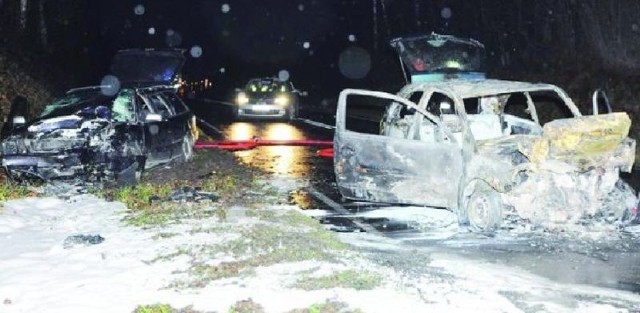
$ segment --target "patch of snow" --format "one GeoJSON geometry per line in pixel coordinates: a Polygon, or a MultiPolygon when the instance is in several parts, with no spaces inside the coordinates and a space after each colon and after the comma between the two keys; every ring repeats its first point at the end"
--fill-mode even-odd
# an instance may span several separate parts
{"type": "MultiPolygon", "coordinates": [[[[251,226],[253,220],[243,214],[248,208],[234,207],[229,209],[229,219],[222,221],[216,218],[189,220],[159,228],[142,229],[123,225],[122,218],[126,209],[122,203],[106,201],[90,195],[79,195],[65,201],[57,198],[30,198],[5,202],[0,214],[0,286],[0,300],[8,300],[0,306],[1,312],[130,312],[138,305],[166,303],[178,309],[192,305],[195,310],[226,312],[237,301],[251,298],[268,312],[283,312],[324,302],[328,299],[347,303],[351,309],[375,312],[478,311],[520,312],[526,308],[537,308],[544,311],[563,312],[619,311],[620,306],[640,311],[640,296],[623,291],[552,281],[504,264],[473,260],[454,254],[426,249],[422,251],[394,239],[366,233],[338,233],[339,238],[360,249],[345,252],[339,262],[304,261],[255,268],[255,275],[215,280],[198,289],[165,288],[186,275],[193,257],[185,255],[165,259],[161,258],[181,250],[223,243],[240,238],[239,229],[251,226]],[[373,271],[386,278],[382,285],[372,290],[357,290],[346,288],[306,291],[291,287],[303,272],[318,277],[346,269],[373,271]],[[94,245],[77,245],[64,249],[65,238],[77,234],[100,235],[105,241],[94,245]],[[228,227],[229,232],[192,231],[196,229],[205,230],[212,227],[228,227]],[[402,260],[389,267],[383,258],[402,260]],[[405,267],[404,262],[418,262],[418,267],[405,267]],[[367,252],[361,253],[363,247],[372,248],[367,252]],[[171,235],[159,239],[159,233],[171,235]]],[[[360,218],[382,216],[408,220],[417,219],[427,228],[448,223],[452,218],[448,211],[417,207],[389,208],[360,213],[360,218]]],[[[280,190],[300,189],[301,182],[280,178],[268,182],[280,190]]],[[[207,265],[234,260],[228,253],[220,252],[206,259],[207,265]]],[[[272,210],[299,210],[295,206],[282,205],[265,207],[272,210]]]]}

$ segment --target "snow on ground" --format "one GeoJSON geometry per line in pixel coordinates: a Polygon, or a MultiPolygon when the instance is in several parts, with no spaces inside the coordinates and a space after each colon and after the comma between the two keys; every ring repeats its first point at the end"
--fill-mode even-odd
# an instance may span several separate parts
{"type": "MultiPolygon", "coordinates": [[[[474,311],[499,312],[543,311],[556,312],[624,312],[628,310],[640,310],[640,296],[631,293],[600,288],[558,283],[503,265],[480,262],[441,252],[420,253],[391,239],[364,233],[340,234],[341,238],[364,252],[345,252],[345,262],[307,261],[258,267],[254,274],[215,280],[200,288],[183,288],[169,287],[177,280],[185,277],[190,259],[187,255],[156,261],[182,248],[217,244],[237,238],[239,233],[235,229],[250,222],[248,217],[242,214],[231,215],[226,233],[192,232],[194,228],[205,229],[222,223],[215,218],[184,221],[180,224],[165,226],[160,231],[165,234],[179,234],[159,238],[159,230],[137,228],[123,224],[124,205],[81,194],[66,200],[52,198],[30,198],[5,202],[0,215],[0,312],[132,312],[137,305],[167,303],[178,309],[190,306],[197,310],[225,312],[236,302],[250,298],[265,308],[266,312],[284,312],[329,300],[345,302],[352,309],[359,309],[365,312],[465,312],[474,311]],[[346,269],[374,271],[385,277],[384,283],[372,290],[357,290],[350,288],[336,288],[307,291],[290,286],[304,273],[333,273],[346,269]],[[101,235],[105,241],[92,245],[78,244],[65,248],[65,239],[73,235],[101,235]],[[381,260],[391,257],[413,265],[385,265],[381,260]],[[369,252],[375,248],[383,252],[369,252]]],[[[444,233],[450,233],[448,217],[436,211],[431,224],[446,226],[444,233]]],[[[426,214],[421,210],[393,210],[403,218],[426,214]]],[[[222,253],[209,259],[208,264],[228,261],[229,255],[222,253]]],[[[276,206],[275,209],[288,210],[290,206],[276,206]]]]}

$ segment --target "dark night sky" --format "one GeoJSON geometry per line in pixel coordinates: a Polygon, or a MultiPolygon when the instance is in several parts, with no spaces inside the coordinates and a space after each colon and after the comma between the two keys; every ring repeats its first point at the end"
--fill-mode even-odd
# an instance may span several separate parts
{"type": "MultiPolygon", "coordinates": [[[[377,50],[373,43],[373,1],[355,0],[272,0],[266,1],[244,0],[213,1],[201,0],[180,1],[162,0],[129,0],[125,1],[95,1],[90,9],[92,22],[97,24],[99,35],[93,54],[100,54],[104,60],[117,49],[137,47],[180,47],[189,50],[196,45],[202,48],[202,54],[199,58],[189,57],[185,69],[185,76],[193,79],[210,78],[218,85],[227,88],[241,84],[250,77],[277,75],[280,70],[286,70],[291,74],[291,79],[300,89],[315,90],[322,89],[337,90],[349,86],[366,85],[375,75],[375,66],[364,79],[354,80],[342,76],[338,67],[340,53],[351,47],[362,47],[375,62],[378,57],[396,63],[395,55],[385,41],[390,37],[409,32],[416,33],[421,22],[426,31],[427,23],[417,20],[418,12],[423,16],[435,12],[440,16],[437,1],[432,2],[430,9],[415,7],[412,1],[386,1],[388,14],[393,15],[395,10],[412,11],[416,13],[410,20],[385,18],[378,2],[377,50]]],[[[443,29],[449,21],[438,16],[437,20],[430,19],[430,23],[443,29]]],[[[396,71],[392,76],[401,84],[402,77],[399,66],[393,63],[396,71]]]]}

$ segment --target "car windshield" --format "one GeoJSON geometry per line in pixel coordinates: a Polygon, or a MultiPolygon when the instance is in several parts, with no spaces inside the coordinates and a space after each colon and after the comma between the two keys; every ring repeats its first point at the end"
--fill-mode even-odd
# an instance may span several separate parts
{"type": "Polygon", "coordinates": [[[103,106],[111,109],[112,103],[116,96],[107,96],[103,94],[98,90],[91,90],[89,91],[81,91],[69,93],[47,105],[43,110],[39,117],[44,118],[66,115],[74,114],[87,108],[103,106]]]}
{"type": "Polygon", "coordinates": [[[290,90],[286,84],[276,80],[270,79],[263,79],[261,80],[253,80],[249,82],[245,88],[246,92],[254,94],[269,94],[281,92],[289,92],[290,90]]]}

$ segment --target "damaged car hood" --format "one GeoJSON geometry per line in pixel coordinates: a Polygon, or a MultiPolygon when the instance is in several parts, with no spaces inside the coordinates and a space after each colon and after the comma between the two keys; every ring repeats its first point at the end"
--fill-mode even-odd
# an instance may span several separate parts
{"type": "Polygon", "coordinates": [[[610,114],[591,116],[582,116],[569,119],[563,119],[555,120],[544,125],[543,130],[543,136],[529,142],[520,144],[519,150],[530,159],[533,164],[539,164],[549,160],[556,160],[568,163],[582,170],[605,165],[621,167],[625,171],[629,172],[635,160],[635,141],[628,137],[631,121],[626,113],[619,112],[610,114]]]}

